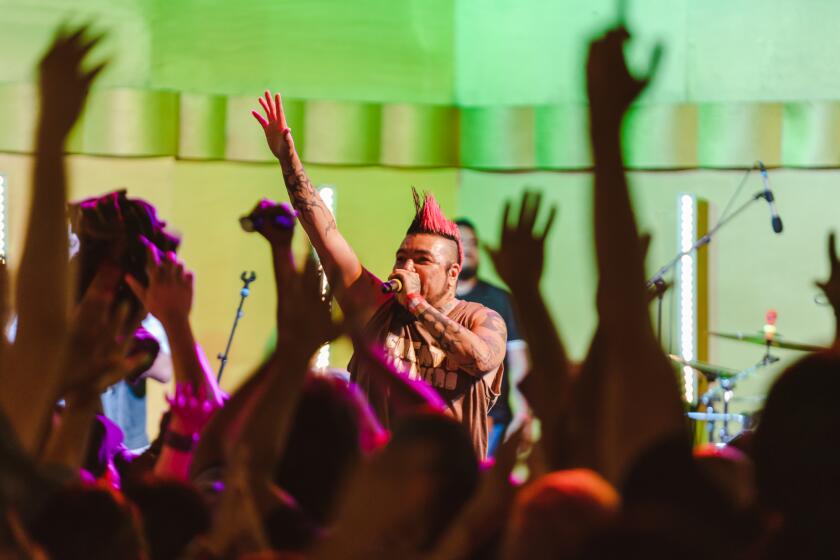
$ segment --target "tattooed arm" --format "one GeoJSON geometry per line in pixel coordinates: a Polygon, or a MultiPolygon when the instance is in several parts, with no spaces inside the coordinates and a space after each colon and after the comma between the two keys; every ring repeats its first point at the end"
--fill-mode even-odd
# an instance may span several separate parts
{"type": "MultiPolygon", "coordinates": [[[[483,308],[473,316],[471,324],[468,328],[452,320],[443,312],[433,307],[421,296],[412,296],[409,309],[435,339],[451,361],[461,369],[475,376],[479,376],[495,370],[503,363],[506,350],[506,325],[500,315],[491,309],[483,308]]],[[[450,309],[457,302],[453,301],[446,307],[450,309]]]]}
{"type": "Polygon", "coordinates": [[[259,101],[266,114],[265,118],[256,111],[251,112],[263,127],[268,145],[280,164],[288,194],[293,207],[297,210],[300,222],[317,253],[336,295],[338,301],[345,313],[357,312],[369,317],[386,299],[381,293],[378,280],[368,272],[364,270],[358,258],[346,240],[337,229],[335,219],[313,186],[296,151],[293,139],[284,114],[280,95],[276,93],[273,99],[267,91],[259,101]]]}

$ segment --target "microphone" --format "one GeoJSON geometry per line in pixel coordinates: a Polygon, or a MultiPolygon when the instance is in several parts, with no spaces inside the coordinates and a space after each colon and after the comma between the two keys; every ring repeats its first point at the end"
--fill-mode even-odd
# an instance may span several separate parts
{"type": "Polygon", "coordinates": [[[398,293],[402,291],[403,287],[402,283],[399,279],[395,278],[382,283],[381,288],[383,294],[398,293]]]}
{"type": "Polygon", "coordinates": [[[773,192],[770,190],[768,174],[765,166],[762,161],[757,161],[759,167],[764,189],[763,196],[767,202],[768,202],[771,214],[771,222],[774,233],[780,234],[783,230],[783,224],[776,207],[773,192]]]}

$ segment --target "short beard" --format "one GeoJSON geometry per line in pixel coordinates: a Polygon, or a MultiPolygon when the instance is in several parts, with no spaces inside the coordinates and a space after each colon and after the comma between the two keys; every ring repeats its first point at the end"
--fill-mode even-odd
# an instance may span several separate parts
{"type": "Polygon", "coordinates": [[[463,280],[468,281],[474,279],[477,275],[477,267],[464,267],[460,272],[459,276],[459,280],[463,280]]]}

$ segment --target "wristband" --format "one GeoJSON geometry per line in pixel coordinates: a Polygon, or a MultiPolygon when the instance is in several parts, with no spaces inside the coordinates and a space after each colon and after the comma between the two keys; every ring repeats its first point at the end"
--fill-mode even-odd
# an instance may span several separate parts
{"type": "Polygon", "coordinates": [[[166,446],[178,451],[187,452],[192,452],[195,448],[198,441],[198,434],[192,435],[186,435],[171,431],[167,431],[163,439],[163,444],[166,446]]]}

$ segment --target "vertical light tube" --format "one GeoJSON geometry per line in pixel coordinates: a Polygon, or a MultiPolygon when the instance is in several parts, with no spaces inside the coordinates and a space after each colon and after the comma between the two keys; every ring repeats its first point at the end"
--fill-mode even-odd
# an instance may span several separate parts
{"type": "MultiPolygon", "coordinates": [[[[681,257],[677,272],[677,280],[679,299],[678,315],[679,343],[680,356],[685,360],[695,360],[697,356],[697,272],[696,252],[681,257]]],[[[697,201],[695,195],[681,194],[678,198],[678,243],[681,251],[688,251],[697,238],[697,201]]],[[[697,379],[693,369],[685,365],[682,369],[682,384],[685,401],[694,405],[697,397],[697,379]]]]}
{"type": "MultiPolygon", "coordinates": [[[[335,187],[331,185],[324,185],[318,188],[318,193],[326,206],[335,218],[335,200],[336,196],[335,187]]],[[[318,351],[314,366],[316,370],[324,371],[329,367],[330,361],[330,344],[326,343],[318,351]]],[[[328,283],[326,275],[321,267],[322,274],[321,291],[322,295],[326,295],[328,291],[328,283]]]]}

